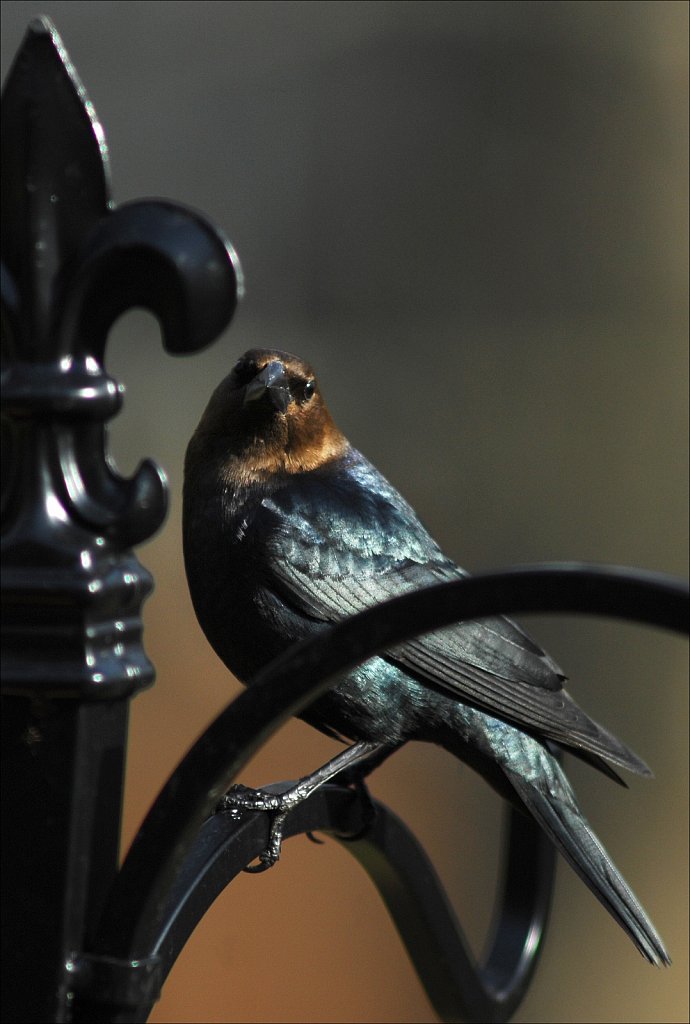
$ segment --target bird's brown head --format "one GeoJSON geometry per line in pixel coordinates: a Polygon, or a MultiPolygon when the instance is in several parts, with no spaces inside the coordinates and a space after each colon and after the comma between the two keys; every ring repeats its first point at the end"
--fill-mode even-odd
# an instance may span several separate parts
{"type": "Polygon", "coordinates": [[[313,370],[310,365],[296,356],[276,350],[253,349],[245,353],[213,393],[189,447],[188,462],[192,451],[195,458],[203,457],[204,450],[220,457],[235,483],[249,483],[278,474],[310,471],[342,455],[347,447],[347,441],[334,423],[323,399],[313,370]]]}

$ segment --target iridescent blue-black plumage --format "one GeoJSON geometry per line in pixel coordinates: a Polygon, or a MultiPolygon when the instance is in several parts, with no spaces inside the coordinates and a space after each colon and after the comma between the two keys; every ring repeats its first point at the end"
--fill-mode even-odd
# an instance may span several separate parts
{"type": "MultiPolygon", "coordinates": [[[[464,572],[444,556],[405,500],[358,451],[352,448],[333,423],[308,364],[282,352],[257,350],[247,353],[215,391],[188,448],[185,466],[184,527],[185,562],[193,603],[202,628],[221,659],[245,683],[272,658],[294,643],[361,609],[404,592],[457,577],[464,572]]],[[[479,770],[496,789],[534,814],[564,855],[652,963],[669,962],[664,947],[646,915],[579,812],[572,790],[547,741],[557,742],[615,778],[612,766],[650,775],[647,765],[611,734],[588,718],[565,691],[563,672],[520,628],[504,618],[455,625],[406,643],[362,664],[310,707],[302,717],[331,736],[388,743],[391,750],[410,738],[438,743],[479,770]]]]}

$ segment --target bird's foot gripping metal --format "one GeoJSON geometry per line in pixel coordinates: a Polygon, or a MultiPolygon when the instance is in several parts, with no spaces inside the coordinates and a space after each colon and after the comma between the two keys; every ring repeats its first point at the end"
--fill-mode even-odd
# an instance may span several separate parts
{"type": "Polygon", "coordinates": [[[216,811],[265,811],[273,815],[267,847],[259,857],[259,864],[244,868],[247,873],[259,873],[273,866],[280,857],[285,822],[290,811],[304,801],[319,787],[344,771],[371,760],[388,748],[384,744],[362,741],[351,746],[311,774],[302,778],[293,786],[282,792],[277,792],[267,789],[253,789],[240,784],[232,786],[219,803],[216,811]]]}
{"type": "Polygon", "coordinates": [[[258,864],[244,869],[247,873],[259,873],[273,866],[280,856],[284,831],[284,825],[288,812],[301,801],[296,792],[297,786],[281,794],[259,789],[254,789],[241,785],[234,785],[218,804],[217,813],[223,811],[238,812],[242,810],[265,811],[273,814],[267,847],[260,855],[258,864]]]}

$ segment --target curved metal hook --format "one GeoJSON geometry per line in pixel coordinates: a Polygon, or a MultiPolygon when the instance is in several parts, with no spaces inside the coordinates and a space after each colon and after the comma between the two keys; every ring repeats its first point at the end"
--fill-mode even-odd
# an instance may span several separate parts
{"type": "MultiPolygon", "coordinates": [[[[522,1000],[536,966],[550,904],[556,855],[545,834],[513,807],[507,810],[505,854],[490,951],[479,967],[433,866],[417,838],[393,812],[378,801],[373,801],[374,817],[352,789],[327,783],[290,814],[286,823],[286,838],[316,830],[331,833],[365,869],[386,905],[439,1018],[447,1022],[463,1020],[499,1021],[508,1019],[522,1000]]],[[[229,813],[216,814],[204,822],[171,889],[158,933],[145,960],[156,976],[143,974],[139,987],[130,989],[129,1002],[113,1000],[105,1020],[146,1021],[168,974],[196,925],[223,890],[265,846],[269,832],[266,814],[244,812],[238,821],[229,813]]],[[[97,979],[89,972],[89,957],[72,962],[77,997],[74,1021],[98,1019],[97,995],[103,988],[104,963],[97,979]]],[[[268,788],[278,793],[291,784],[283,783],[268,788]]]]}
{"type": "MultiPolygon", "coordinates": [[[[323,692],[335,676],[386,647],[458,620],[510,613],[566,611],[609,615],[686,632],[690,594],[686,583],[665,575],[614,567],[563,564],[520,568],[468,578],[402,596],[352,617],[306,643],[302,643],[268,666],[249,688],[218,716],[177,768],[149,812],[125,860],[92,945],[93,951],[120,956],[147,957],[160,935],[174,879],[193,846],[198,829],[239,770],[280,725],[323,692]]],[[[488,961],[498,990],[507,983],[497,976],[498,960],[488,961]]],[[[527,950],[518,970],[527,971],[537,948],[527,950]]],[[[536,834],[540,831],[534,823],[526,823],[536,834]]]]}

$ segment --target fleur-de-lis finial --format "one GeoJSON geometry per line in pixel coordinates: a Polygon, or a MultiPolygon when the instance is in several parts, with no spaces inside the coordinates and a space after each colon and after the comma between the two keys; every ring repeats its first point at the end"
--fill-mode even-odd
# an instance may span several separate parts
{"type": "Polygon", "coordinates": [[[176,354],[197,351],[215,339],[231,320],[241,288],[241,272],[233,249],[215,228],[196,212],[168,201],[139,201],[115,207],[110,197],[107,146],[96,113],[51,22],[43,17],[31,23],[3,90],[2,146],[3,458],[2,527],[4,640],[3,645],[3,691],[124,695],[153,678],[153,671],[141,648],[139,607],[151,586],[150,578],[128,549],[153,534],[166,516],[165,474],[150,460],[144,460],[131,478],[120,477],[107,455],[105,424],[121,407],[123,389],[103,369],[108,329],[122,312],[135,306],[148,308],[159,320],[165,349],[176,354]]]}

